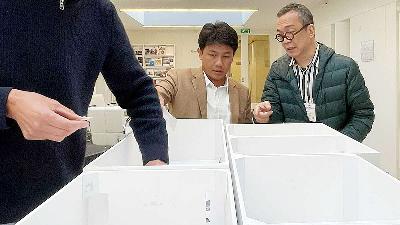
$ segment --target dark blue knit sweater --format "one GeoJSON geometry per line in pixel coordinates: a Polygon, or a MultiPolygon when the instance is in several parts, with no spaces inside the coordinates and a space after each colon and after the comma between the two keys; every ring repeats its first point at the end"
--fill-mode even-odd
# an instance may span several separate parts
{"type": "Polygon", "coordinates": [[[81,130],[68,137],[61,143],[49,141],[28,141],[24,139],[17,123],[5,116],[6,99],[11,88],[35,92],[57,100],[80,115],[86,115],[98,73],[102,72],[109,87],[115,95],[120,106],[128,109],[128,113],[133,119],[131,124],[142,153],[144,162],[157,159],[168,162],[167,145],[167,135],[157,94],[150,78],[145,73],[134,56],[128,39],[114,7],[108,0],[66,0],[65,11],[59,10],[59,0],[0,0],[0,223],[15,222],[32,210],[82,171],[85,148],[85,130],[81,130]]]}

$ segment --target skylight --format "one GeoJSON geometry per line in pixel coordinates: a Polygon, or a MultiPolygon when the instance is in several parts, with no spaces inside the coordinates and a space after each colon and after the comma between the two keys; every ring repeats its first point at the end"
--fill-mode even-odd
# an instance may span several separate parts
{"type": "Polygon", "coordinates": [[[141,24],[144,27],[191,27],[202,26],[206,23],[213,23],[216,21],[223,21],[233,26],[244,26],[246,22],[250,17],[257,10],[243,9],[121,9],[122,12],[124,12],[141,24]]]}

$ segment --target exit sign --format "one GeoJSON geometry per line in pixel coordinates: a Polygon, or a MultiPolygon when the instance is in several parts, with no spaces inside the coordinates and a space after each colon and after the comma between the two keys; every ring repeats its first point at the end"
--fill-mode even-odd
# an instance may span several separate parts
{"type": "Polygon", "coordinates": [[[250,28],[242,28],[241,31],[242,34],[250,34],[250,28]]]}

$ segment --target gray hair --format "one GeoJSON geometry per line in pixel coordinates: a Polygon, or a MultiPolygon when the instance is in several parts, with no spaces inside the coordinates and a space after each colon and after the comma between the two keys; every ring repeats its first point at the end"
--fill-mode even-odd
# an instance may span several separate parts
{"type": "Polygon", "coordinates": [[[295,3],[291,3],[281,8],[277,14],[277,16],[278,18],[282,16],[291,11],[293,11],[297,12],[302,23],[302,25],[310,24],[314,24],[313,16],[309,9],[305,6],[301,4],[295,3]]]}

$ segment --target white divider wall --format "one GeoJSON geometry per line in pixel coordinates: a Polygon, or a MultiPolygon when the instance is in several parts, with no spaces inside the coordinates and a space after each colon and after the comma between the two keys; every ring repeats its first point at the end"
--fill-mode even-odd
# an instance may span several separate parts
{"type": "Polygon", "coordinates": [[[42,224],[75,225],[150,224],[169,224],[178,225],[182,224],[227,225],[233,224],[298,223],[311,224],[328,222],[349,224],[359,221],[369,221],[371,225],[381,221],[388,224],[397,224],[400,219],[400,182],[356,155],[344,154],[322,154],[318,151],[312,154],[294,154],[286,144],[298,139],[296,133],[314,143],[321,143],[320,148],[327,147],[328,152],[347,145],[328,141],[336,140],[345,142],[344,136],[321,124],[287,124],[279,126],[257,125],[242,127],[246,135],[256,130],[262,134],[270,132],[276,135],[255,137],[241,136],[241,129],[230,129],[233,125],[227,127],[228,131],[224,134],[221,120],[187,120],[169,127],[173,147],[172,165],[159,167],[141,167],[136,165],[141,162],[137,143],[131,135],[86,168],[85,172],[20,221],[18,225],[42,224]],[[278,154],[274,151],[264,156],[255,152],[255,156],[244,156],[246,149],[261,148],[272,143],[264,142],[265,138],[280,139],[275,143],[277,150],[283,143],[285,154],[278,154]],[[231,172],[227,168],[227,160],[229,156],[231,172]],[[201,154],[201,151],[208,151],[212,148],[211,153],[201,154]],[[231,140],[248,141],[239,143],[231,140]],[[233,200],[236,204],[236,217],[233,200]],[[228,135],[234,131],[236,136],[228,135]]]}
{"type": "Polygon", "coordinates": [[[192,161],[225,162],[228,167],[228,161],[226,143],[223,123],[222,120],[206,119],[208,120],[200,119],[177,119],[176,127],[169,129],[169,142],[170,150],[169,150],[171,161],[181,161],[190,162],[192,161]]]}
{"type": "Polygon", "coordinates": [[[230,136],[291,136],[307,136],[330,135],[341,135],[337,131],[321,123],[282,123],[280,124],[233,124],[227,125],[227,134],[230,136]]]}
{"type": "Polygon", "coordinates": [[[129,170],[93,172],[82,174],[19,222],[16,225],[41,224],[70,225],[114,225],[138,224],[157,225],[161,224],[182,225],[192,224],[199,225],[236,225],[236,219],[230,174],[229,170],[194,170],[181,170],[177,169],[163,170],[150,169],[150,170],[129,170]]]}
{"type": "Polygon", "coordinates": [[[362,157],[375,165],[379,166],[379,153],[365,145],[354,140],[323,124],[299,123],[286,124],[244,125],[232,124],[227,126],[227,138],[231,145],[231,149],[234,153],[254,156],[258,156],[273,154],[318,154],[341,153],[353,153],[362,157]]]}
{"type": "MultiPolygon", "coordinates": [[[[170,165],[183,165],[190,166],[195,165],[215,168],[220,167],[228,168],[228,160],[224,129],[222,120],[216,120],[192,119],[188,120],[178,119],[175,124],[168,127],[169,138],[169,149],[170,165]]],[[[142,166],[142,161],[141,154],[137,143],[132,134],[129,134],[126,138],[84,168],[112,166],[142,166]]]]}
{"type": "Polygon", "coordinates": [[[344,138],[341,136],[274,136],[270,137],[266,136],[267,137],[234,137],[230,139],[232,146],[232,152],[240,154],[254,156],[260,156],[274,154],[321,154],[344,153],[349,153],[356,154],[375,165],[379,166],[379,153],[376,151],[364,145],[353,140],[344,138]]]}

